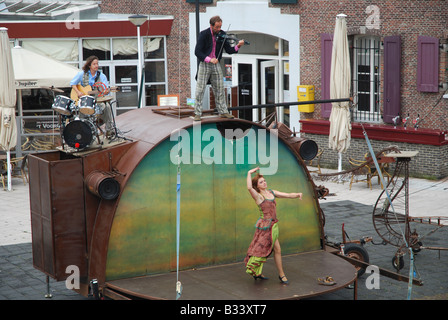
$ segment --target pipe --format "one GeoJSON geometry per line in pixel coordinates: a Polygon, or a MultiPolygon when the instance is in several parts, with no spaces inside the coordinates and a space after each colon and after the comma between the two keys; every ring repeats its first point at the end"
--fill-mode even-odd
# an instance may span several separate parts
{"type": "Polygon", "coordinates": [[[336,102],[347,102],[352,101],[352,98],[344,98],[340,99],[330,99],[320,100],[302,101],[286,102],[270,104],[256,105],[247,106],[231,107],[227,109],[229,110],[242,110],[260,108],[275,107],[288,106],[299,105],[314,104],[318,104],[336,102]]]}

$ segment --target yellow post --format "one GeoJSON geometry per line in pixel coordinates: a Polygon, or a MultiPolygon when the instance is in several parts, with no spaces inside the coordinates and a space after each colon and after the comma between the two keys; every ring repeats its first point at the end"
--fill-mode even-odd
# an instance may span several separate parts
{"type": "MultiPolygon", "coordinates": [[[[297,88],[298,96],[298,100],[299,102],[304,101],[310,101],[314,100],[314,85],[298,85],[297,88]]],[[[308,104],[304,105],[299,105],[298,108],[299,112],[304,112],[309,113],[314,112],[314,104],[308,104]]]]}

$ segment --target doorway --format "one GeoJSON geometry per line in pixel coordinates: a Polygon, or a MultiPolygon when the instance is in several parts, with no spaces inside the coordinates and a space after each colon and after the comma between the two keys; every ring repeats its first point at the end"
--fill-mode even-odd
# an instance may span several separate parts
{"type": "MultiPolygon", "coordinates": [[[[279,88],[278,83],[279,83],[278,60],[269,60],[260,62],[260,74],[261,78],[260,81],[261,89],[260,87],[261,97],[261,104],[274,104],[279,102],[279,94],[278,96],[279,88]]],[[[264,120],[265,119],[271,116],[272,112],[276,112],[276,107],[270,107],[266,108],[261,108],[261,120],[263,120],[263,124],[266,124],[264,120]]],[[[277,111],[277,115],[281,115],[278,109],[277,111]]]]}
{"type": "MultiPolygon", "coordinates": [[[[255,57],[241,55],[232,57],[232,74],[237,75],[232,78],[232,86],[238,86],[238,105],[243,106],[278,103],[280,98],[279,95],[280,87],[279,82],[280,76],[279,61],[275,59],[266,60],[255,57]]],[[[239,110],[238,117],[247,120],[257,122],[263,120],[275,111],[274,107],[255,109],[239,110]]],[[[277,107],[277,113],[279,116],[279,120],[283,118],[280,114],[283,112],[283,108],[277,107]]]]}

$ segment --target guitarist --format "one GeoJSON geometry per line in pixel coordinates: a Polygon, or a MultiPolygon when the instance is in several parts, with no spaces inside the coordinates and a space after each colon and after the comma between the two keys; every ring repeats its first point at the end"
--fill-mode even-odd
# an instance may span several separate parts
{"type": "Polygon", "coordinates": [[[77,93],[78,97],[81,97],[87,94],[86,92],[82,92],[77,85],[81,85],[82,87],[89,86],[93,86],[97,82],[101,82],[105,84],[108,89],[109,84],[106,76],[98,70],[99,66],[99,61],[98,57],[94,56],[89,56],[81,70],[72,80],[70,84],[73,90],[77,93]]]}
{"type": "MultiPolygon", "coordinates": [[[[72,91],[76,93],[79,98],[85,95],[88,95],[87,91],[89,91],[92,89],[82,91],[82,88],[88,86],[92,87],[95,83],[100,82],[104,84],[107,89],[108,90],[102,94],[106,95],[110,94],[109,89],[109,83],[107,78],[102,72],[98,70],[99,66],[99,58],[95,56],[91,56],[86,59],[86,61],[80,72],[71,80],[70,84],[72,88],[72,91]]],[[[111,107],[109,103],[97,103],[103,111],[103,114],[99,117],[106,125],[106,136],[109,136],[113,134],[112,113],[111,107]]]]}

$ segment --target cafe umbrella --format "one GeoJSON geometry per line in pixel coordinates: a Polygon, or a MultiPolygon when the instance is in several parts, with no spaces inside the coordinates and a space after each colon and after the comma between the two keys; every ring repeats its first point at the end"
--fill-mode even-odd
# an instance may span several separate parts
{"type": "MultiPolygon", "coordinates": [[[[333,42],[330,78],[330,98],[335,99],[348,98],[350,94],[351,73],[350,68],[349,45],[348,47],[347,33],[346,14],[338,14],[336,20],[333,42]]],[[[338,171],[342,171],[342,153],[346,152],[350,145],[351,135],[351,127],[349,106],[349,102],[333,102],[330,118],[329,148],[338,152],[338,171]]]]}
{"type": "Polygon", "coordinates": [[[0,145],[3,150],[6,151],[7,157],[8,190],[11,191],[11,175],[10,150],[16,146],[17,140],[17,130],[15,114],[16,92],[14,81],[14,72],[11,55],[11,49],[7,32],[7,28],[0,28],[0,110],[1,119],[0,124],[0,145]]]}

